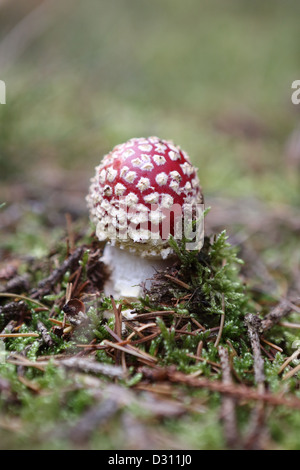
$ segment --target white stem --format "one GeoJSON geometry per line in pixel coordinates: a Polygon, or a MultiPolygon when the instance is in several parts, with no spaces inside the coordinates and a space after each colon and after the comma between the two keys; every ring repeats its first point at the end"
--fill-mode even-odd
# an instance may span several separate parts
{"type": "Polygon", "coordinates": [[[104,292],[106,296],[113,295],[115,299],[125,298],[129,300],[134,300],[143,295],[143,287],[139,284],[144,283],[146,288],[149,288],[151,284],[150,278],[160,269],[164,269],[172,264],[173,260],[159,260],[155,259],[143,258],[127,251],[106,243],[101,261],[110,269],[110,277],[106,282],[104,288],[104,292]]]}

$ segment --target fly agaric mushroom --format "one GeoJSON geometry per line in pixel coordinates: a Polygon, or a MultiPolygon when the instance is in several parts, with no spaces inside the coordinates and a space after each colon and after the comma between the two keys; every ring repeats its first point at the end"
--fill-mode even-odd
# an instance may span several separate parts
{"type": "MultiPolygon", "coordinates": [[[[105,155],[100,165],[96,167],[96,173],[92,180],[87,200],[91,220],[96,226],[96,234],[100,241],[107,241],[101,260],[107,265],[110,271],[110,277],[104,287],[105,295],[112,295],[116,298],[125,297],[130,299],[139,297],[142,293],[142,285],[147,286],[146,280],[152,277],[157,270],[168,266],[174,257],[174,253],[168,242],[170,235],[174,236],[178,222],[178,217],[174,217],[175,208],[182,210],[189,205],[202,205],[203,197],[196,171],[187,154],[172,142],[153,137],[147,138],[134,138],[125,143],[116,146],[109,154],[105,155]]],[[[179,224],[182,224],[182,212],[179,213],[179,224]]]]}

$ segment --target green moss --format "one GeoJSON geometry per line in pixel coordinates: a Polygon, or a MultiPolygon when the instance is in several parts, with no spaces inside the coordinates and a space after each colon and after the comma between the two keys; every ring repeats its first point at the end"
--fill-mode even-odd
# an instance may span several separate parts
{"type": "MultiPolygon", "coordinates": [[[[189,299],[180,300],[187,295],[181,286],[173,285],[171,305],[157,303],[151,291],[140,302],[136,302],[133,306],[139,314],[158,310],[173,310],[175,314],[155,318],[160,333],[152,341],[138,346],[140,350],[156,357],[158,366],[175,366],[177,370],[189,374],[195,374],[215,380],[221,380],[221,370],[213,366],[220,363],[218,349],[215,345],[217,331],[213,330],[220,325],[220,315],[225,315],[220,343],[228,348],[236,378],[243,383],[254,386],[253,367],[253,357],[244,323],[245,314],[254,310],[250,295],[239,276],[240,261],[235,248],[230,246],[226,234],[222,232],[210,240],[206,238],[203,250],[199,253],[187,251],[184,243],[178,245],[171,241],[180,259],[177,276],[191,287],[189,299]],[[195,360],[200,340],[202,344],[202,361],[195,360]],[[196,327],[193,319],[207,329],[193,334],[196,327]],[[181,333],[182,324],[186,327],[181,333]]],[[[94,404],[94,394],[71,374],[56,366],[50,361],[44,372],[34,367],[26,367],[23,375],[39,393],[33,393],[18,377],[17,366],[7,363],[0,365],[0,376],[9,382],[14,399],[8,403],[5,395],[0,398],[0,407],[3,413],[11,418],[18,416],[22,423],[22,429],[13,440],[13,446],[26,447],[29,441],[33,447],[42,448],[45,435],[52,436],[58,423],[72,423],[94,404]],[[37,429],[41,434],[41,439],[36,437],[37,429]]],[[[41,349],[40,338],[10,338],[5,341],[6,351],[22,354],[25,350],[28,359],[34,361],[43,354],[76,354],[82,351],[76,344],[89,344],[94,338],[99,345],[106,339],[112,339],[107,327],[114,331],[115,321],[114,315],[105,321],[103,312],[113,310],[111,299],[103,297],[96,303],[92,302],[87,307],[87,322],[84,328],[75,328],[71,335],[63,337],[56,336],[48,312],[57,310],[57,319],[63,321],[63,313],[58,306],[66,291],[67,284],[71,273],[67,272],[61,284],[61,290],[46,298],[50,311],[37,312],[35,303],[28,301],[31,316],[20,328],[20,332],[37,332],[37,323],[41,321],[53,339],[53,347],[41,349]]],[[[196,415],[190,414],[181,420],[168,420],[159,426],[163,433],[170,434],[179,443],[183,438],[190,448],[225,448],[222,426],[218,418],[220,403],[220,394],[183,388],[186,405],[194,400],[204,400],[206,407],[205,414],[196,415]],[[189,437],[184,436],[189,428],[189,437]]],[[[300,421],[285,410],[278,409],[267,419],[274,443],[292,448],[297,448],[296,440],[287,440],[278,423],[279,416],[289,433],[296,432],[300,421]]],[[[297,393],[297,379],[294,377],[283,383],[278,371],[286,356],[278,352],[274,360],[264,359],[267,388],[274,393],[282,393],[287,386],[290,393],[297,393]]],[[[278,324],[265,336],[289,352],[294,352],[291,343],[297,340],[299,333],[286,331],[278,324]]],[[[139,369],[140,364],[135,357],[127,355],[127,377],[119,383],[134,389],[143,380],[143,376],[139,369]]],[[[116,428],[112,419],[107,435],[103,430],[97,438],[93,435],[91,441],[94,448],[117,448],[113,438],[116,428]]],[[[245,405],[238,408],[237,418],[241,430],[245,430],[251,414],[251,405],[245,405]]],[[[94,356],[97,361],[114,365],[114,357],[103,350],[97,350],[94,356]]],[[[53,436],[48,438],[48,448],[73,448],[68,439],[57,442],[53,436]]],[[[133,413],[143,421],[150,419],[137,408],[133,413]]],[[[119,446],[125,437],[118,431],[119,446]]],[[[83,266],[87,269],[88,259],[87,253],[83,266]]]]}

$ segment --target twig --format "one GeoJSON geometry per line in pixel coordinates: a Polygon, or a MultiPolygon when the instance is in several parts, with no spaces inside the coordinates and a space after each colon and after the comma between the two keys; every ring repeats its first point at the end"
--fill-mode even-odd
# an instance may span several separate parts
{"type": "Polygon", "coordinates": [[[137,349],[132,347],[128,348],[117,343],[113,343],[107,340],[103,340],[102,344],[106,345],[124,352],[137,357],[154,363],[158,361],[155,357],[151,356],[148,354],[137,349]]]}
{"type": "Polygon", "coordinates": [[[53,271],[51,275],[39,282],[38,286],[31,291],[32,298],[41,298],[45,295],[50,293],[53,288],[63,277],[67,270],[73,271],[77,267],[82,256],[83,252],[85,248],[84,246],[80,246],[63,262],[61,266],[53,271]]]}
{"type": "Polygon", "coordinates": [[[261,326],[264,331],[268,330],[274,326],[275,324],[279,323],[281,319],[289,314],[292,310],[296,310],[297,308],[296,306],[292,304],[289,300],[285,299],[282,299],[279,304],[270,311],[264,318],[261,323],[261,326]]]}
{"type": "Polygon", "coordinates": [[[183,334],[183,335],[198,336],[199,332],[199,331],[201,332],[202,330],[186,331],[183,329],[178,329],[180,330],[175,329],[175,333],[179,333],[178,334],[176,337],[176,338],[180,338],[181,335],[183,334]]]}
{"type": "MultiPolygon", "coordinates": [[[[231,397],[224,396],[222,400],[221,417],[223,421],[224,427],[224,436],[226,440],[227,444],[229,448],[235,449],[240,447],[240,440],[237,426],[236,411],[236,406],[235,399],[231,397]]],[[[222,371],[222,380],[224,384],[231,385],[233,384],[230,368],[229,358],[227,349],[221,346],[219,348],[219,354],[221,363],[222,371]]]]}
{"type": "Polygon", "coordinates": [[[72,224],[72,218],[70,213],[66,213],[65,215],[67,227],[67,231],[69,247],[70,253],[73,253],[75,248],[75,238],[73,229],[72,224]]]}
{"type": "Polygon", "coordinates": [[[7,293],[0,293],[0,297],[9,297],[17,299],[19,299],[31,302],[41,307],[46,310],[49,310],[49,308],[40,302],[33,298],[28,297],[23,295],[20,295],[12,293],[7,293]]]}
{"type": "Polygon", "coordinates": [[[125,321],[129,322],[142,320],[151,319],[155,318],[159,316],[175,315],[177,313],[173,310],[169,311],[158,311],[140,314],[136,314],[138,315],[134,318],[132,319],[128,319],[125,321]]]}
{"type": "MultiPolygon", "coordinates": [[[[264,362],[261,351],[259,332],[261,328],[261,321],[255,314],[246,314],[245,320],[248,330],[248,334],[253,352],[254,362],[254,372],[255,380],[258,386],[258,391],[263,394],[265,391],[265,384],[264,362]]],[[[265,431],[265,413],[264,402],[262,401],[257,404],[252,413],[250,421],[248,434],[245,439],[244,446],[245,449],[254,450],[262,449],[262,441],[265,431]]]]}
{"type": "Polygon", "coordinates": [[[0,292],[4,292],[19,293],[25,292],[29,289],[29,285],[28,276],[22,275],[24,276],[17,275],[11,279],[4,285],[0,285],[0,292]]]}
{"type": "Polygon", "coordinates": [[[2,306],[0,306],[0,314],[5,321],[8,322],[11,320],[15,320],[21,323],[25,320],[26,316],[30,318],[31,314],[30,310],[27,303],[23,301],[16,301],[14,302],[10,302],[2,306]]]}
{"type": "Polygon", "coordinates": [[[107,325],[104,325],[104,327],[110,334],[118,343],[123,343],[122,338],[114,331],[107,325]]]}
{"type": "Polygon", "coordinates": [[[224,326],[225,318],[225,305],[224,294],[222,294],[222,306],[223,314],[221,315],[220,326],[216,340],[214,344],[215,347],[217,348],[219,344],[221,339],[224,326]]]}
{"type": "Polygon", "coordinates": [[[1,333],[0,336],[0,338],[8,338],[25,337],[39,337],[39,334],[35,333],[1,333]]]}
{"type": "Polygon", "coordinates": [[[49,318],[49,321],[54,324],[59,326],[62,327],[62,328],[72,326],[68,323],[65,323],[56,319],[52,318],[49,318]]]}
{"type": "Polygon", "coordinates": [[[111,298],[111,300],[114,312],[115,318],[115,331],[117,335],[121,338],[122,336],[122,316],[121,312],[122,308],[122,304],[119,304],[118,308],[112,295],[111,298]]]}
{"type": "MultiPolygon", "coordinates": [[[[109,376],[115,378],[123,378],[124,376],[122,368],[117,366],[101,363],[94,360],[85,358],[80,358],[75,356],[67,359],[63,359],[58,361],[54,360],[54,364],[63,366],[68,369],[77,370],[82,371],[86,373],[101,374],[109,376]]],[[[40,363],[43,364],[42,360],[40,363]]],[[[48,362],[45,363],[48,364],[48,362]]]]}
{"type": "Polygon", "coordinates": [[[290,357],[286,359],[280,368],[278,372],[279,375],[286,367],[287,367],[289,363],[298,357],[300,353],[300,348],[294,352],[290,357]]]}
{"type": "Polygon", "coordinates": [[[52,347],[54,343],[47,329],[44,324],[40,321],[38,321],[37,324],[37,328],[40,333],[44,344],[48,347],[52,347]]]}
{"type": "Polygon", "coordinates": [[[191,317],[191,321],[197,326],[198,326],[199,329],[203,331],[204,331],[207,329],[202,325],[195,319],[191,317]]]}
{"type": "Polygon", "coordinates": [[[247,314],[245,318],[245,322],[248,329],[248,333],[250,340],[254,358],[254,370],[255,380],[257,384],[263,384],[265,380],[264,367],[264,363],[263,359],[261,355],[260,343],[259,332],[261,329],[261,321],[256,315],[252,314],[247,314]]]}
{"type": "Polygon", "coordinates": [[[187,356],[196,360],[197,361],[205,362],[206,363],[217,369],[220,369],[220,364],[209,360],[203,357],[194,355],[190,353],[187,353],[187,356]]]}
{"type": "Polygon", "coordinates": [[[261,336],[260,338],[264,343],[268,345],[272,348],[282,353],[283,351],[283,349],[271,342],[267,340],[263,337],[261,336]]]}
{"type": "Polygon", "coordinates": [[[299,329],[300,329],[300,324],[296,323],[288,322],[279,322],[278,325],[286,328],[299,329]]]}
{"type": "Polygon", "coordinates": [[[76,291],[80,277],[82,273],[82,265],[80,265],[74,273],[70,276],[69,281],[71,282],[72,280],[72,288],[70,292],[70,298],[74,297],[78,297],[76,291]]]}
{"type": "Polygon", "coordinates": [[[200,340],[197,347],[196,354],[197,358],[196,362],[198,362],[199,361],[202,354],[203,345],[203,343],[204,345],[203,340],[200,340]]]}
{"type": "Polygon", "coordinates": [[[73,356],[66,359],[55,359],[55,356],[51,356],[49,360],[44,360],[41,356],[38,362],[33,362],[22,356],[14,353],[6,361],[13,364],[37,368],[43,372],[48,365],[50,359],[52,364],[56,366],[61,366],[67,369],[78,371],[86,373],[105,375],[114,378],[124,378],[124,374],[122,368],[113,365],[100,363],[95,361],[95,360],[73,356]]]}
{"type": "Polygon", "coordinates": [[[71,300],[72,296],[73,284],[70,282],[67,283],[65,298],[65,303],[67,303],[71,300]]]}
{"type": "Polygon", "coordinates": [[[274,356],[265,348],[264,348],[261,343],[260,346],[261,349],[270,360],[271,361],[275,360],[274,359],[274,356]]]}
{"type": "Polygon", "coordinates": [[[145,324],[138,328],[134,329],[134,331],[127,337],[127,341],[129,341],[137,334],[146,329],[154,327],[157,328],[157,327],[156,323],[147,323],[149,324],[145,324]]]}
{"type": "MultiPolygon", "coordinates": [[[[263,441],[266,433],[265,418],[265,403],[262,401],[257,403],[251,415],[248,434],[245,439],[244,444],[244,450],[259,450],[263,448],[263,441]]],[[[261,383],[259,386],[262,387],[261,383]]]]}
{"type": "Polygon", "coordinates": [[[191,290],[191,286],[184,282],[171,275],[167,274],[164,274],[164,277],[168,279],[174,283],[187,290],[191,290]]]}
{"type": "Polygon", "coordinates": [[[12,353],[6,360],[7,362],[12,364],[19,365],[27,367],[32,367],[44,372],[45,370],[44,364],[39,363],[31,361],[25,357],[21,355],[16,353],[12,353]]]}
{"type": "Polygon", "coordinates": [[[33,391],[33,392],[38,394],[40,392],[40,388],[37,384],[30,380],[25,377],[18,375],[18,380],[22,383],[27,387],[33,391]]]}
{"type": "Polygon", "coordinates": [[[300,371],[300,364],[297,365],[297,366],[288,372],[284,375],[283,380],[286,380],[290,378],[294,375],[300,371]]]}
{"type": "Polygon", "coordinates": [[[14,331],[16,326],[16,322],[14,320],[10,320],[12,321],[9,321],[7,325],[5,327],[1,332],[3,334],[10,333],[14,331]]]}
{"type": "MultiPolygon", "coordinates": [[[[278,406],[282,405],[294,409],[300,409],[300,399],[294,396],[284,397],[267,392],[262,392],[256,389],[254,389],[242,384],[225,384],[217,380],[211,380],[207,378],[198,378],[192,377],[181,372],[175,371],[172,368],[161,371],[161,376],[165,377],[175,383],[181,383],[193,387],[207,389],[214,392],[218,392],[245,401],[257,401],[269,404],[269,405],[278,406]]],[[[156,375],[160,372],[156,369],[155,373],[156,375]]],[[[141,369],[145,373],[146,368],[141,369]]],[[[149,374],[151,377],[151,370],[149,374]]]]}
{"type": "Polygon", "coordinates": [[[144,343],[150,341],[151,341],[158,336],[159,336],[160,332],[160,330],[156,332],[147,336],[144,336],[144,337],[140,339],[134,340],[131,341],[131,344],[135,345],[144,343]]]}

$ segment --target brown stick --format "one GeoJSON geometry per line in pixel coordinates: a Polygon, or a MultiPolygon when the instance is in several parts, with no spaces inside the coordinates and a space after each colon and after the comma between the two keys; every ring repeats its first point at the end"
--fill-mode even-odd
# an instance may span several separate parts
{"type": "MultiPolygon", "coordinates": [[[[122,342],[122,313],[121,315],[122,304],[121,304],[117,307],[114,299],[111,295],[111,300],[113,308],[115,319],[115,323],[114,332],[118,338],[119,337],[122,342]]],[[[122,354],[116,348],[115,353],[115,359],[116,365],[120,365],[123,353],[122,351],[122,354]]]]}
{"type": "Polygon", "coordinates": [[[84,246],[80,246],[63,262],[61,266],[53,271],[51,275],[39,282],[38,286],[31,291],[31,296],[33,299],[37,298],[41,298],[45,295],[52,291],[53,287],[62,279],[67,270],[73,271],[77,267],[82,255],[85,248],[84,246]]]}
{"type": "Polygon", "coordinates": [[[39,334],[35,333],[6,333],[2,334],[1,332],[0,337],[1,338],[9,338],[26,337],[39,337],[39,334]]]}
{"type": "Polygon", "coordinates": [[[263,384],[265,380],[264,369],[264,362],[261,353],[259,333],[261,329],[261,321],[256,315],[252,314],[247,314],[245,318],[245,322],[248,329],[248,333],[250,340],[254,358],[254,370],[255,380],[257,384],[263,384]]]}
{"type": "MultiPolygon", "coordinates": [[[[265,387],[264,383],[265,379],[264,368],[264,361],[261,353],[261,349],[259,333],[261,326],[260,320],[256,315],[248,314],[245,318],[245,323],[246,323],[253,353],[254,361],[254,370],[255,380],[258,386],[258,391],[263,394],[265,391],[265,387]]],[[[262,448],[262,441],[265,431],[265,404],[262,402],[258,402],[251,415],[248,434],[245,439],[244,448],[247,450],[258,450],[262,448]]]]}
{"type": "MultiPolygon", "coordinates": [[[[181,372],[178,372],[171,369],[162,370],[169,380],[174,383],[181,383],[193,387],[207,389],[214,392],[218,392],[242,400],[253,401],[261,401],[270,405],[277,406],[285,406],[294,409],[300,409],[300,399],[294,396],[284,397],[266,392],[262,392],[260,391],[241,384],[224,384],[217,380],[212,380],[205,378],[198,378],[187,375],[181,372]]],[[[149,374],[154,373],[151,370],[149,374]]]]}
{"type": "Polygon", "coordinates": [[[214,344],[215,347],[218,347],[219,344],[221,339],[224,325],[225,321],[225,301],[224,294],[222,294],[222,306],[223,314],[221,315],[220,326],[216,340],[214,344]]]}
{"type": "Polygon", "coordinates": [[[187,290],[191,290],[191,286],[184,282],[180,280],[175,277],[168,274],[164,274],[164,277],[168,279],[172,282],[187,290]]]}
{"type": "MultiPolygon", "coordinates": [[[[237,426],[236,411],[236,403],[235,399],[229,396],[225,396],[222,398],[221,417],[223,422],[224,430],[224,436],[228,447],[232,449],[236,449],[240,447],[240,439],[237,426]]],[[[219,354],[221,363],[222,371],[222,382],[226,385],[232,385],[233,381],[232,380],[228,352],[228,350],[220,345],[219,350],[219,354]]]]}
{"type": "Polygon", "coordinates": [[[297,309],[297,307],[292,304],[289,300],[285,299],[284,299],[280,301],[278,305],[271,310],[264,318],[261,323],[261,326],[264,331],[268,330],[276,324],[283,318],[289,314],[292,310],[297,309]]]}

